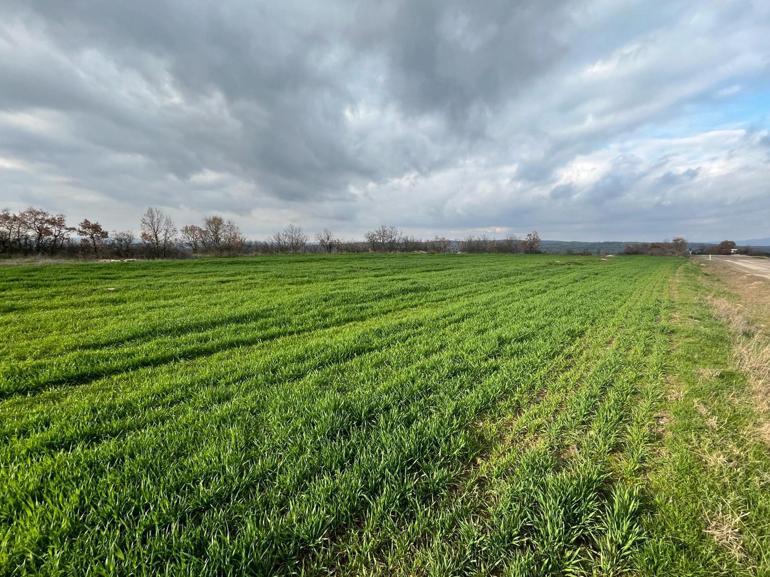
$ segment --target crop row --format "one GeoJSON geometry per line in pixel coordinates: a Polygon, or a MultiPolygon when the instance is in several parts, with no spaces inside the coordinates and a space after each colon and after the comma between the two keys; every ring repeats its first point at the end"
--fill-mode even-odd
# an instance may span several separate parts
{"type": "Polygon", "coordinates": [[[294,260],[175,263],[166,269],[154,263],[107,270],[71,267],[43,282],[28,271],[6,273],[0,293],[26,295],[4,313],[14,334],[2,372],[0,479],[7,497],[0,504],[0,570],[33,573],[97,572],[162,574],[397,573],[458,574],[579,570],[590,565],[618,569],[629,564],[628,546],[640,542],[638,491],[629,474],[644,466],[650,407],[659,391],[663,337],[658,324],[674,260],[426,257],[334,258],[317,262],[294,260]],[[55,328],[56,339],[37,326],[48,318],[55,328]],[[46,317],[34,307],[35,291],[48,308],[46,317]],[[158,319],[159,302],[168,315],[158,319]]]}

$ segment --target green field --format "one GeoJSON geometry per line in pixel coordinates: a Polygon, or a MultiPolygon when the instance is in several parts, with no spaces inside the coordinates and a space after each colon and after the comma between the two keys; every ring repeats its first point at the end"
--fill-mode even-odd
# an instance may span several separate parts
{"type": "Polygon", "coordinates": [[[770,456],[749,431],[754,415],[743,377],[731,367],[728,333],[701,304],[705,294],[699,269],[681,258],[450,255],[359,255],[0,267],[0,574],[19,575],[594,575],[767,575],[770,570],[770,456]]]}

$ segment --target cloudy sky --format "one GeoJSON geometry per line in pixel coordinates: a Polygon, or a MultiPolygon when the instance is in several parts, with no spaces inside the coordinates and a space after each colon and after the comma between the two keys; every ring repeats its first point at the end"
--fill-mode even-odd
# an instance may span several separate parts
{"type": "Polygon", "coordinates": [[[149,204],[167,210],[180,226],[215,212],[235,220],[248,235],[259,239],[293,222],[312,232],[326,227],[349,239],[382,222],[415,234],[459,237],[484,231],[500,236],[537,229],[544,238],[646,240],[684,235],[693,240],[770,237],[770,1],[718,0],[651,2],[647,0],[467,0],[346,1],[342,0],[130,0],[0,0],[0,207],[18,209],[32,205],[67,214],[71,221],[93,217],[110,229],[134,228],[149,204]]]}

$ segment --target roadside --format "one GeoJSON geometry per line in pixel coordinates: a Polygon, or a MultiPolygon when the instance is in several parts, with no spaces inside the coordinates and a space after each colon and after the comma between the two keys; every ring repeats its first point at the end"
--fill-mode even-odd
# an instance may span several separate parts
{"type": "Polygon", "coordinates": [[[770,259],[749,259],[744,257],[737,268],[734,259],[720,259],[699,263],[714,294],[709,300],[717,316],[729,327],[732,336],[734,362],[746,376],[751,387],[758,412],[762,418],[758,430],[763,440],[770,446],[770,259]],[[765,266],[769,274],[766,281],[757,271],[765,266]]]}
{"type": "Polygon", "coordinates": [[[765,333],[770,325],[770,282],[758,276],[766,271],[770,275],[770,259],[764,259],[749,257],[740,257],[744,260],[736,260],[736,257],[715,258],[711,262],[704,258],[699,258],[696,262],[700,265],[706,275],[714,281],[724,284],[725,288],[736,296],[739,305],[747,308],[747,314],[757,322],[765,327],[765,333]]]}
{"type": "Polygon", "coordinates": [[[766,349],[767,303],[770,298],[770,282],[737,270],[731,263],[694,259],[680,269],[671,286],[672,309],[667,328],[670,335],[671,348],[666,368],[668,383],[665,401],[661,405],[661,445],[650,471],[651,512],[645,525],[650,536],[639,558],[639,573],[659,575],[770,575],[770,457],[765,430],[767,415],[758,399],[766,397],[767,382],[757,361],[766,349]]]}
{"type": "Polygon", "coordinates": [[[720,256],[722,255],[713,255],[711,256],[696,257],[696,261],[707,266],[713,267],[718,270],[721,276],[727,277],[735,275],[740,277],[748,274],[765,279],[770,280],[770,259],[761,257],[756,257],[740,255],[720,256]]]}

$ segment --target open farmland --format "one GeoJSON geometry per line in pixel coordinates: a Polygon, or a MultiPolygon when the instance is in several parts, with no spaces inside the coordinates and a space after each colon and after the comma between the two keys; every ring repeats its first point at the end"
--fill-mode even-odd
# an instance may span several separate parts
{"type": "Polygon", "coordinates": [[[367,255],[1,267],[0,272],[0,435],[0,574],[265,575],[290,574],[470,575],[619,574],[761,574],[768,569],[768,452],[746,429],[754,418],[741,375],[731,368],[726,330],[699,303],[704,295],[698,268],[679,258],[438,255],[367,255]]]}

